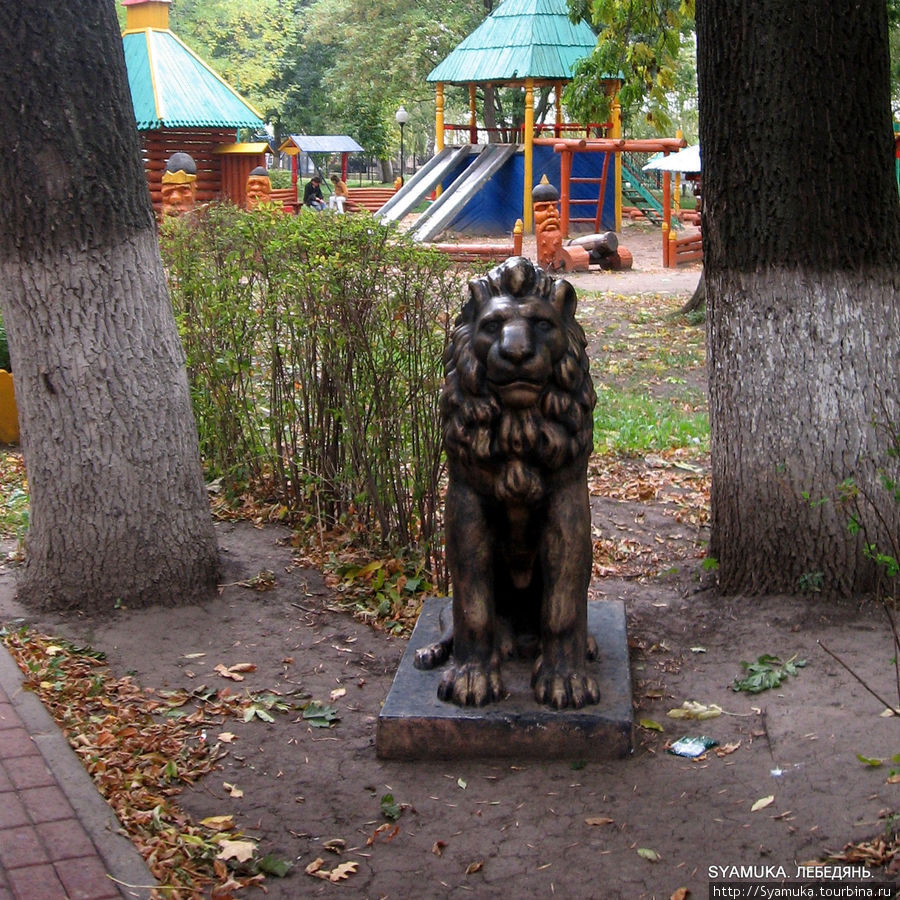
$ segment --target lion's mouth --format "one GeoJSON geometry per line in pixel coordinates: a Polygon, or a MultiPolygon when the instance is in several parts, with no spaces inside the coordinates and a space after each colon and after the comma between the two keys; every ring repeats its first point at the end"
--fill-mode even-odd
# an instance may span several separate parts
{"type": "Polygon", "coordinates": [[[503,403],[509,407],[520,408],[533,405],[537,400],[541,392],[542,386],[533,382],[522,380],[518,380],[505,383],[494,383],[493,387],[503,403]]]}

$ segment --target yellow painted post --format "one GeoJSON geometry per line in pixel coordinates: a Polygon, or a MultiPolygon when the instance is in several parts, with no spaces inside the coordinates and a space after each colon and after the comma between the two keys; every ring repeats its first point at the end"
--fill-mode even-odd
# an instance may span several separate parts
{"type": "Polygon", "coordinates": [[[533,78],[527,78],[525,89],[524,130],[524,168],[523,217],[524,227],[528,233],[533,233],[533,208],[532,204],[533,172],[533,142],[534,120],[534,82],[533,78]]]}
{"type": "Polygon", "coordinates": [[[19,439],[18,417],[12,376],[7,370],[0,369],[0,443],[18,443],[19,439]]]}
{"type": "Polygon", "coordinates": [[[513,255],[518,256],[522,255],[524,225],[522,219],[517,219],[514,226],[513,233],[513,244],[514,248],[513,255]]]}
{"type": "Polygon", "coordinates": [[[471,144],[478,144],[477,125],[476,98],[476,85],[472,82],[469,86],[469,139],[471,144]]]}
{"type": "Polygon", "coordinates": [[[664,221],[661,226],[662,236],[662,263],[663,267],[669,267],[669,252],[670,246],[669,242],[670,226],[668,222],[664,221]]]}
{"type": "Polygon", "coordinates": [[[435,143],[436,153],[444,149],[444,87],[443,83],[437,83],[435,89],[436,97],[435,138],[435,143]]]}
{"type": "MultiPolygon", "coordinates": [[[[444,87],[443,83],[437,83],[435,89],[435,154],[440,153],[444,148],[444,87]]],[[[442,184],[437,184],[434,192],[435,198],[441,195],[442,191],[442,184]]]]}
{"type": "MultiPolygon", "coordinates": [[[[616,232],[621,232],[622,226],[622,154],[617,152],[615,156],[615,223],[614,227],[616,232]]],[[[611,110],[612,138],[617,139],[622,137],[622,126],[621,109],[617,93],[612,98],[611,110]]]]}

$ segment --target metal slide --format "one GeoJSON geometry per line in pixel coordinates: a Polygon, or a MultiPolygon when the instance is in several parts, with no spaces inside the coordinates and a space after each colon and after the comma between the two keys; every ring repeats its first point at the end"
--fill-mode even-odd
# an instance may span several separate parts
{"type": "Polygon", "coordinates": [[[443,192],[439,198],[417,219],[410,232],[413,239],[418,242],[430,242],[447,228],[474,194],[496,173],[517,150],[517,145],[509,144],[488,144],[483,146],[477,157],[466,170],[459,175],[443,192]]]}
{"type": "Polygon", "coordinates": [[[474,146],[469,143],[455,147],[446,147],[433,157],[411,177],[407,179],[402,188],[375,213],[375,217],[386,223],[399,221],[412,210],[445,179],[455,172],[457,168],[467,161],[474,146]]]}

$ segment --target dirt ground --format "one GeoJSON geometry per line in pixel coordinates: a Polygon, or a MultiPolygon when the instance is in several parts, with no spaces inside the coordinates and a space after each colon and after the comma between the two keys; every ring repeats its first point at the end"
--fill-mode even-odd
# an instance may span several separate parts
{"type": "MultiPolygon", "coordinates": [[[[138,683],[158,690],[226,686],[215,666],[254,663],[238,689],[308,695],[334,706],[340,718],[329,728],[312,728],[297,714],[275,714],[275,721],[209,723],[209,741],[225,730],[234,733],[218,770],[179,798],[180,805],[195,818],[232,813],[261,849],[295,864],[287,878],[265,881],[270,898],[345,896],[372,898],[461,897],[669,898],[681,888],[705,899],[712,874],[724,867],[772,867],[773,881],[794,877],[797,865],[883,832],[900,788],[887,782],[889,767],[864,766],[856,756],[890,758],[898,749],[898,721],[817,643],[821,641],[881,694],[896,702],[891,639],[883,613],[872,605],[825,606],[813,597],[719,598],[700,569],[706,535],[703,522],[686,516],[678,489],[623,491],[627,499],[591,498],[597,550],[620,547],[627,564],[596,564],[591,596],[624,601],[627,612],[635,717],[634,752],[628,759],[585,764],[580,761],[381,761],[375,756],[375,722],[406,644],[335,610],[334,595],[319,571],[295,565],[285,528],[219,523],[224,582],[218,598],[188,609],[115,610],[102,620],[83,616],[40,617],[37,626],[106,651],[114,675],[133,672],[138,683]],[[804,658],[808,664],[776,690],[751,695],[730,690],[743,662],[766,653],[804,658]],[[685,735],[707,735],[720,744],[696,762],[665,752],[667,743],[685,735]],[[358,870],[337,885],[306,875],[304,867],[321,856],[327,869],[354,860],[358,870]],[[688,700],[721,706],[725,714],[699,722],[666,716],[688,700]],[[389,792],[402,807],[396,836],[382,830],[381,798],[389,792]],[[239,585],[266,569],[276,574],[275,587],[263,593],[239,585]],[[236,785],[244,796],[232,798],[224,783],[236,785]]],[[[614,281],[595,290],[671,292],[674,311],[693,290],[699,268],[665,274],[635,258],[634,272],[577,277],[614,281]]],[[[649,486],[673,463],[649,457],[594,476],[649,486]]],[[[0,621],[27,614],[14,601],[14,570],[0,568],[0,621]]],[[[632,250],[639,237],[626,235],[621,242],[632,250]]]]}

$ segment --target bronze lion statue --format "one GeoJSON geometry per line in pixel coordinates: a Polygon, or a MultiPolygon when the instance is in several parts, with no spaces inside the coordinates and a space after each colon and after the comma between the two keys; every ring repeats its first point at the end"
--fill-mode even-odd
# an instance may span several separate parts
{"type": "Polygon", "coordinates": [[[445,379],[441,397],[441,417],[449,475],[445,509],[446,551],[453,591],[452,628],[436,643],[418,651],[415,665],[428,670],[452,659],[439,684],[438,697],[462,705],[481,705],[504,697],[500,661],[517,653],[537,653],[531,680],[537,700],[556,708],[576,708],[599,701],[598,683],[587,672],[586,661],[596,655],[596,644],[587,633],[587,592],[593,564],[586,471],[592,444],[592,411],[596,398],[589,372],[585,335],[575,320],[576,293],[568,281],[553,278],[524,258],[515,256],[469,284],[469,297],[455,323],[445,356],[445,379]]]}

